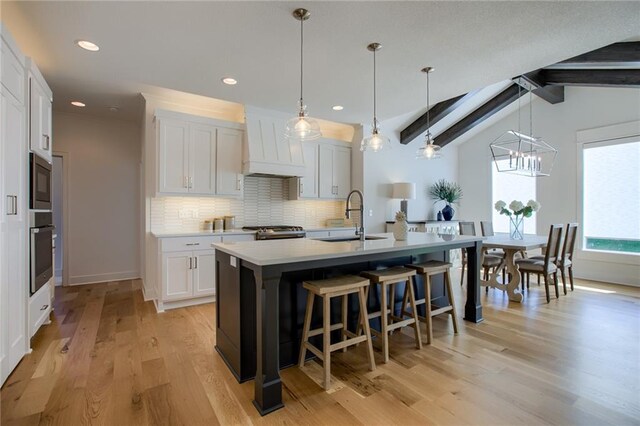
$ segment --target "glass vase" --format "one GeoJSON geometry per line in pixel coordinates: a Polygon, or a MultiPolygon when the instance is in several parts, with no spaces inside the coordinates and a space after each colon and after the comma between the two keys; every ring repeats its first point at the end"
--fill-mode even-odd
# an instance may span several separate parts
{"type": "Polygon", "coordinates": [[[524,235],[524,216],[511,216],[510,219],[509,235],[511,240],[522,240],[524,235]]]}

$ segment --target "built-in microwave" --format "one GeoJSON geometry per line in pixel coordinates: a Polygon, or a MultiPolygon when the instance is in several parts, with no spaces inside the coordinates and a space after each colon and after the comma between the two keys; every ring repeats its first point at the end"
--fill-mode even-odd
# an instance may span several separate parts
{"type": "Polygon", "coordinates": [[[30,153],[30,198],[29,207],[33,210],[52,210],[52,169],[51,164],[41,157],[33,153],[30,153]]]}

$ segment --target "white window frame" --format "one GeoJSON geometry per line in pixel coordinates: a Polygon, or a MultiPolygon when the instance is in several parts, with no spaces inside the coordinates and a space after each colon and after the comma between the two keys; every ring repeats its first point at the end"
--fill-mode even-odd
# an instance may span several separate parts
{"type": "Polygon", "coordinates": [[[584,249],[584,151],[586,149],[599,146],[606,146],[639,141],[640,137],[640,121],[629,122],[590,129],[576,131],[577,147],[577,196],[576,215],[579,223],[576,248],[576,257],[580,259],[634,265],[640,265],[640,254],[632,253],[614,252],[584,249]]]}

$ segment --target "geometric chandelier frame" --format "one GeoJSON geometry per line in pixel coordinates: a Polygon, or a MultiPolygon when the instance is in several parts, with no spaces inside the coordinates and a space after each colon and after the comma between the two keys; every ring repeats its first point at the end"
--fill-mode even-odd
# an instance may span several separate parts
{"type": "Polygon", "coordinates": [[[533,137],[513,130],[509,130],[491,143],[490,147],[494,162],[498,171],[520,175],[524,176],[537,177],[549,176],[553,168],[557,154],[557,150],[540,138],[533,137]]]}

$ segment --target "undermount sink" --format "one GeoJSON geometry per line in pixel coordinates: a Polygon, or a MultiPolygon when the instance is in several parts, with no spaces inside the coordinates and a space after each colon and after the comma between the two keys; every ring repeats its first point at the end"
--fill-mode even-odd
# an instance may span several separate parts
{"type": "MultiPolygon", "coordinates": [[[[361,240],[359,236],[348,236],[346,237],[340,237],[316,238],[316,240],[328,242],[340,242],[357,241],[361,240]]],[[[387,239],[387,237],[373,236],[365,236],[365,240],[378,240],[387,239]]]]}

